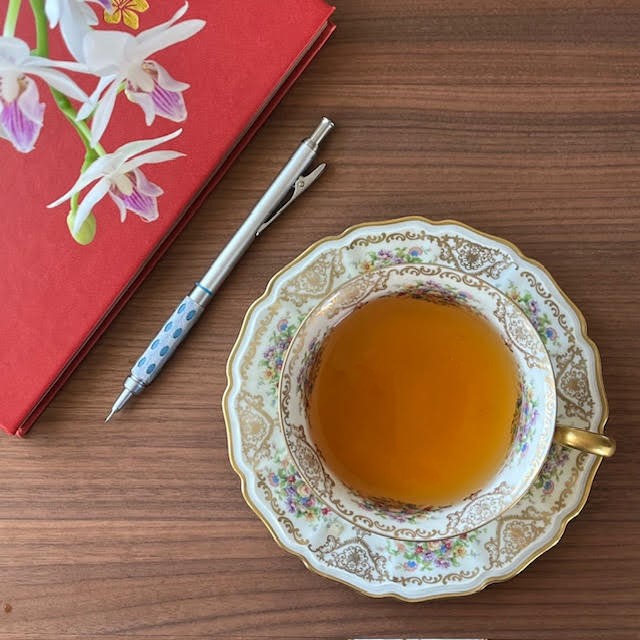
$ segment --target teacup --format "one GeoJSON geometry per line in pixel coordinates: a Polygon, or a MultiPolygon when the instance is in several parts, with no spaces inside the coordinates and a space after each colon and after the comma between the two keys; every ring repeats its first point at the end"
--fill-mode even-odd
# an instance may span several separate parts
{"type": "Polygon", "coordinates": [[[556,426],[556,395],[554,375],[550,359],[539,335],[522,310],[500,291],[478,278],[435,264],[407,264],[380,269],[352,279],[331,293],[310,312],[297,331],[286,353],[282,368],[279,391],[279,415],[284,438],[295,466],[314,494],[334,511],[359,528],[398,539],[428,541],[459,535],[482,526],[510,508],[524,495],[539,473],[553,441],[599,455],[612,455],[616,445],[606,436],[567,426],[556,426]],[[504,461],[492,477],[484,486],[452,504],[441,506],[400,502],[373,495],[365,495],[353,489],[331,468],[311,432],[309,416],[309,404],[319,363],[328,337],[339,323],[356,310],[377,299],[390,296],[409,296],[435,303],[462,307],[489,323],[509,350],[517,367],[519,382],[519,398],[515,406],[508,447],[504,461]]]}

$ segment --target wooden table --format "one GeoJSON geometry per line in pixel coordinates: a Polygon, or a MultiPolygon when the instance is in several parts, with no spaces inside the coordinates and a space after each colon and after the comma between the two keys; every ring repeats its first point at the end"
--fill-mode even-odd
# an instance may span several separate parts
{"type": "Polygon", "coordinates": [[[283,638],[346,637],[640,638],[640,495],[637,472],[640,443],[638,304],[640,289],[638,204],[640,196],[640,6],[637,0],[350,0],[337,0],[336,35],[250,145],[195,218],[25,439],[0,440],[0,466],[4,480],[0,503],[0,638],[283,638]],[[242,499],[238,478],[230,466],[221,406],[226,360],[248,305],[261,294],[270,276],[314,241],[356,223],[408,214],[456,219],[513,241],[528,255],[542,261],[587,317],[590,335],[600,347],[611,413],[607,432],[618,440],[619,452],[599,469],[588,503],[557,545],[515,578],[468,597],[414,604],[370,599],[306,570],[299,560],[280,549],[242,499]],[[107,425],[102,421],[127,368],[171,308],[227,240],[295,144],[324,113],[339,124],[322,153],[331,168],[318,184],[249,250],[185,345],[147,395],[107,425]]]}

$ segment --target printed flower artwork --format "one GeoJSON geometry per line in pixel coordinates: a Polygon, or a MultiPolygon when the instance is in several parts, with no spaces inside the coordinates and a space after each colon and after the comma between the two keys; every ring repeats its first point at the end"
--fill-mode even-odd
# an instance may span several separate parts
{"type": "Polygon", "coordinates": [[[61,92],[76,100],[86,100],[87,96],[70,77],[59,69],[83,70],[81,65],[52,60],[31,54],[28,44],[19,38],[3,35],[0,39],[0,137],[7,139],[18,152],[27,153],[33,150],[43,124],[45,105],[40,102],[39,89],[33,78],[39,78],[56,90],[61,92]]]}
{"type": "Polygon", "coordinates": [[[391,540],[387,543],[386,549],[390,556],[398,562],[404,570],[409,572],[420,571],[430,571],[434,569],[448,569],[452,567],[458,567],[464,558],[470,556],[475,556],[474,546],[477,541],[480,532],[476,530],[451,538],[442,540],[425,542],[403,542],[391,540]]]}
{"type": "Polygon", "coordinates": [[[189,88],[188,84],[177,81],[171,77],[164,67],[154,61],[145,60],[140,67],[139,81],[127,80],[125,92],[130,101],[137,103],[142,109],[145,115],[146,125],[152,125],[156,115],[175,122],[182,122],[188,117],[182,92],[189,88]]]}
{"type": "Polygon", "coordinates": [[[151,149],[180,135],[183,130],[179,129],[173,133],[157,139],[127,143],[112,153],[100,156],[80,177],[67,193],[48,206],[54,207],[74,197],[90,184],[96,182],[77,208],[73,224],[72,233],[77,234],[90,213],[94,205],[108,194],[117,206],[122,222],[126,219],[127,209],[148,222],[158,219],[157,197],[163,193],[162,189],[149,181],[140,169],[142,165],[169,161],[185,154],[174,151],[148,151],[151,149]]]}
{"type": "Polygon", "coordinates": [[[149,3],[145,0],[111,0],[111,8],[105,6],[104,15],[104,22],[111,24],[118,24],[122,21],[130,28],[135,29],[139,29],[139,18],[138,13],[143,13],[149,9],[149,3]]]}
{"type": "Polygon", "coordinates": [[[289,457],[284,452],[280,451],[274,456],[275,468],[268,474],[268,483],[272,490],[280,500],[286,512],[296,518],[302,518],[308,523],[317,522],[322,516],[326,516],[331,512],[329,508],[315,497],[308,486],[302,479],[289,457]]]}
{"type": "Polygon", "coordinates": [[[552,444],[548,455],[539,474],[533,484],[534,489],[542,489],[543,496],[548,496],[554,492],[556,484],[561,478],[563,468],[570,457],[568,449],[559,445],[552,444]]]}
{"type": "Polygon", "coordinates": [[[39,94],[35,81],[25,76],[18,81],[18,91],[13,99],[7,99],[7,93],[0,88],[0,136],[10,141],[15,149],[24,153],[32,150],[42,128],[45,105],[39,101],[39,94]]]}
{"type": "Polygon", "coordinates": [[[286,318],[280,318],[276,324],[275,331],[272,332],[267,349],[263,352],[260,361],[262,372],[261,384],[268,384],[270,390],[270,394],[274,399],[277,392],[281,371],[285,353],[297,329],[298,323],[292,323],[286,318]]]}
{"type": "Polygon", "coordinates": [[[525,454],[530,444],[533,433],[532,428],[536,421],[538,416],[538,408],[535,401],[533,389],[523,385],[518,401],[518,409],[520,417],[517,427],[516,436],[519,453],[525,454]]]}
{"type": "Polygon", "coordinates": [[[92,114],[91,141],[93,147],[98,144],[108,125],[119,94],[123,85],[128,98],[143,108],[147,125],[153,122],[155,115],[170,115],[169,120],[180,121],[186,118],[181,92],[188,88],[187,84],[175,81],[163,67],[147,58],[155,53],[189,38],[203,28],[204,22],[200,20],[179,21],[188,8],[186,3],[169,21],[134,36],[124,32],[93,31],[84,38],[84,50],[87,68],[101,79],[89,101],[79,110],[78,117],[83,119],[92,114]]]}
{"type": "Polygon", "coordinates": [[[412,263],[424,263],[426,260],[425,251],[419,246],[415,245],[410,247],[402,246],[398,246],[392,249],[381,249],[369,252],[366,259],[359,264],[359,271],[366,273],[375,269],[401,264],[412,263]]]}
{"type": "Polygon", "coordinates": [[[551,319],[543,310],[540,304],[533,296],[530,291],[521,292],[513,283],[510,283],[506,292],[507,296],[517,304],[523,310],[538,333],[542,341],[545,346],[554,345],[558,344],[559,337],[551,319]]]}
{"type": "Polygon", "coordinates": [[[67,48],[74,58],[79,61],[84,60],[83,47],[83,39],[99,21],[91,4],[100,5],[104,9],[111,9],[111,0],[45,0],[45,12],[51,29],[59,28],[67,48]]]}
{"type": "Polygon", "coordinates": [[[85,148],[85,159],[79,158],[79,177],[69,192],[48,206],[53,207],[69,202],[67,224],[72,235],[79,243],[86,244],[93,239],[96,227],[93,209],[107,194],[115,205],[123,222],[130,211],[149,223],[159,217],[158,197],[163,193],[162,188],[147,177],[140,166],[162,163],[183,156],[180,152],[150,149],[179,135],[180,131],[153,139],[131,140],[110,153],[100,142],[110,125],[116,103],[122,97],[140,106],[146,127],[159,118],[174,122],[184,122],[189,114],[183,94],[190,85],[174,78],[169,70],[152,59],[156,53],[190,39],[206,25],[199,19],[182,19],[190,6],[185,2],[166,22],[152,26],[135,35],[121,30],[105,28],[104,24],[138,29],[140,25],[139,15],[151,8],[147,0],[33,0],[27,4],[37,27],[35,42],[27,42],[14,35],[21,11],[28,8],[21,0],[8,0],[0,46],[0,140],[6,140],[19,153],[29,153],[35,148],[45,121],[46,104],[39,93],[43,84],[50,90],[55,106],[62,112],[46,116],[64,118],[74,135],[78,135],[85,148]],[[58,60],[49,57],[49,33],[43,24],[60,33],[72,60],[58,60]],[[72,74],[92,75],[97,83],[90,95],[79,87],[72,74]],[[100,25],[98,10],[105,23],[100,25]],[[90,189],[81,197],[85,188],[90,189]]]}

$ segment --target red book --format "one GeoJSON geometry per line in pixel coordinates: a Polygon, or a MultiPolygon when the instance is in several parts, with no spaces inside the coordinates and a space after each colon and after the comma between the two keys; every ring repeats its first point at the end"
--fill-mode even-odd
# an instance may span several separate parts
{"type": "MultiPolygon", "coordinates": [[[[193,2],[182,19],[205,19],[206,26],[191,38],[152,55],[153,60],[165,67],[175,79],[191,85],[183,94],[189,117],[179,124],[159,117],[148,127],[141,106],[119,96],[108,128],[99,141],[109,153],[129,141],[161,137],[182,127],[184,133],[158,148],[180,151],[187,155],[165,163],[144,165],[145,176],[165,191],[158,199],[159,218],[150,224],[130,212],[122,224],[116,205],[108,196],[93,208],[98,228],[93,242],[83,247],[72,238],[66,223],[69,202],[49,210],[46,205],[61,197],[77,180],[86,149],[54,103],[45,83],[35,77],[41,101],[45,103],[44,124],[33,151],[19,154],[8,140],[0,138],[0,303],[0,427],[22,437],[179,232],[202,201],[330,35],[334,27],[329,21],[333,9],[322,0],[220,0],[193,2]]],[[[101,7],[91,4],[101,22],[95,28],[124,30],[134,35],[168,20],[182,5],[181,0],[148,0],[149,9],[138,14],[138,31],[123,25],[105,24],[101,7]]],[[[28,2],[23,4],[15,35],[34,47],[36,39],[28,2]]],[[[71,60],[57,29],[50,31],[52,58],[71,60]]],[[[68,72],[87,93],[95,87],[97,79],[68,72]]]]}

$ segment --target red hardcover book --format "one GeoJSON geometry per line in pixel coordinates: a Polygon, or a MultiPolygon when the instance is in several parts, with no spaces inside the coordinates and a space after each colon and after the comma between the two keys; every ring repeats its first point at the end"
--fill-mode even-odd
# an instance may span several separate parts
{"type": "MultiPolygon", "coordinates": [[[[45,107],[43,127],[31,153],[20,153],[0,136],[0,303],[0,426],[9,433],[23,436],[81,360],[266,118],[330,35],[334,27],[329,19],[333,9],[322,0],[204,0],[192,2],[182,20],[199,18],[207,22],[197,34],[153,55],[153,60],[167,69],[172,77],[191,86],[183,93],[189,117],[177,124],[159,116],[147,127],[142,106],[119,95],[109,125],[99,142],[109,153],[129,141],[156,138],[183,128],[182,134],[158,148],[184,152],[184,157],[143,167],[146,177],[165,191],[158,199],[159,219],[149,223],[130,213],[122,224],[116,204],[107,196],[92,209],[98,225],[95,237],[86,247],[74,241],[66,224],[69,202],[50,209],[46,206],[62,196],[77,181],[86,148],[57,108],[44,82],[33,76],[45,107]]],[[[110,14],[112,24],[105,23],[101,6],[89,3],[99,20],[96,30],[118,29],[136,35],[167,20],[183,5],[180,0],[149,0],[145,3],[116,1],[113,5],[125,8],[110,14]],[[132,24],[139,20],[137,31],[123,23],[125,18],[132,24]]],[[[34,47],[36,39],[29,3],[23,3],[15,34],[34,47]]],[[[51,58],[72,60],[57,29],[49,30],[51,58]]],[[[89,94],[98,80],[67,72],[89,94]]],[[[54,0],[61,5],[70,0],[54,0]]]]}

